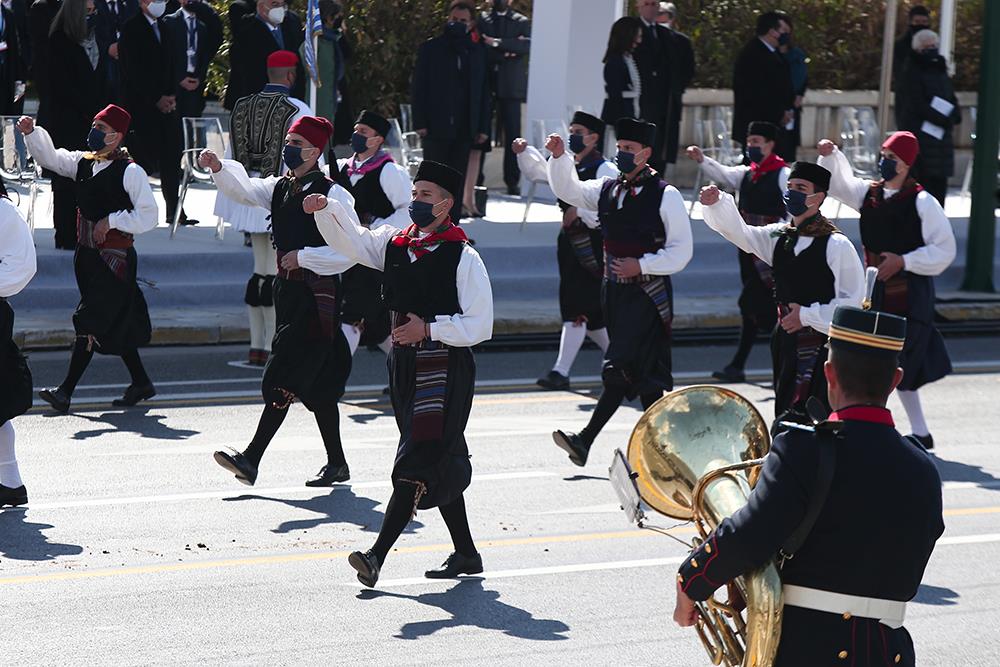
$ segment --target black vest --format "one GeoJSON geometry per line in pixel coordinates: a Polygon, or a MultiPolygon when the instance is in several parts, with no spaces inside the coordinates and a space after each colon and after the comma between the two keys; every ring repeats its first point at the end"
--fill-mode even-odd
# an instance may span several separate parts
{"type": "Polygon", "coordinates": [[[362,224],[368,226],[373,218],[385,219],[394,213],[395,209],[381,187],[380,178],[382,171],[388,163],[384,163],[375,169],[365,174],[353,186],[348,172],[349,161],[340,170],[335,172],[334,181],[353,195],[355,199],[355,210],[362,224]]]}
{"type": "Polygon", "coordinates": [[[826,304],[833,300],[835,293],[835,279],[827,260],[827,247],[831,236],[828,235],[814,238],[811,244],[796,257],[793,244],[786,249],[786,239],[780,238],[773,252],[772,262],[775,298],[781,304],[796,303],[805,306],[815,303],[826,304]]]}
{"type": "Polygon", "coordinates": [[[274,245],[277,250],[283,252],[297,251],[307,247],[322,247],[327,245],[316,226],[314,216],[303,211],[303,200],[309,194],[328,194],[334,183],[325,177],[318,171],[312,171],[297,183],[303,188],[296,193],[291,192],[292,185],[297,181],[287,177],[281,178],[275,186],[272,197],[271,208],[271,228],[274,245]]]}
{"type": "Polygon", "coordinates": [[[880,186],[866,197],[860,212],[860,228],[862,243],[866,251],[876,254],[887,252],[902,255],[910,252],[925,245],[922,235],[922,225],[916,206],[916,193],[899,193],[888,199],[884,199],[884,187],[880,186]]]}
{"type": "Polygon", "coordinates": [[[76,179],[76,188],[77,206],[82,217],[93,222],[97,222],[115,212],[124,210],[133,211],[134,205],[123,184],[125,170],[131,162],[126,159],[116,159],[97,174],[93,175],[94,160],[81,159],[78,164],[76,179]]]}
{"type": "Polygon", "coordinates": [[[647,253],[656,252],[663,247],[665,240],[665,230],[660,214],[660,206],[667,183],[661,179],[650,179],[644,183],[641,192],[636,195],[626,194],[621,208],[616,208],[617,198],[614,193],[617,180],[606,180],[602,188],[598,205],[599,220],[604,239],[605,250],[612,256],[620,258],[630,257],[638,258],[647,253]]]}
{"type": "Polygon", "coordinates": [[[761,175],[755,184],[752,179],[750,170],[744,174],[740,188],[739,209],[751,214],[784,218],[786,211],[782,192],[779,186],[779,176],[782,170],[778,169],[761,175]]]}
{"type": "Polygon", "coordinates": [[[452,242],[444,243],[411,263],[406,246],[397,246],[390,242],[387,247],[385,258],[383,284],[383,297],[390,310],[402,313],[412,312],[427,320],[432,320],[437,315],[453,315],[462,313],[457,294],[456,273],[465,243],[452,242]]]}
{"type": "MultiPolygon", "coordinates": [[[[598,171],[605,161],[602,156],[600,160],[595,160],[591,165],[582,167],[578,166],[576,168],[579,180],[582,181],[587,181],[595,179],[598,171]]],[[[557,203],[561,211],[567,210],[570,206],[569,204],[560,199],[557,199],[557,203]]]]}

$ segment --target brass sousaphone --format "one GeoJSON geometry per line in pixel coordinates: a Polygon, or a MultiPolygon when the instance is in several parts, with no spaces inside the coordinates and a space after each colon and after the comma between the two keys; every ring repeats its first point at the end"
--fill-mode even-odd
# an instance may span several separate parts
{"type": "MultiPolygon", "coordinates": [[[[770,445],[768,429],[760,414],[747,399],[728,389],[711,386],[693,386],[670,393],[651,406],[640,419],[631,436],[626,457],[618,450],[611,468],[611,479],[627,513],[641,527],[645,527],[642,503],[670,518],[693,521],[698,533],[691,546],[698,547],[721,521],[745,505],[770,445]]],[[[696,630],[714,665],[764,667],[772,665],[780,637],[782,606],[781,583],[777,568],[772,563],[728,583],[716,596],[698,605],[696,630]]]]}

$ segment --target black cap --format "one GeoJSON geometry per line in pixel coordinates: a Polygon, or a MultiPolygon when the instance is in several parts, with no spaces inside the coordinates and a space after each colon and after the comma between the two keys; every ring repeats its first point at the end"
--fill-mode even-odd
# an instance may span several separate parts
{"type": "Polygon", "coordinates": [[[766,139],[772,141],[776,140],[778,133],[778,127],[772,123],[764,121],[753,121],[748,124],[747,135],[757,135],[762,136],[766,139]]]}
{"type": "Polygon", "coordinates": [[[449,193],[457,200],[461,198],[464,187],[464,179],[463,175],[451,167],[437,162],[425,160],[419,165],[414,181],[428,181],[437,184],[449,193]]]}
{"type": "Polygon", "coordinates": [[[593,133],[603,134],[606,124],[600,118],[583,111],[576,111],[572,117],[570,124],[576,124],[584,126],[593,133]]]}
{"type": "Polygon", "coordinates": [[[799,161],[794,164],[788,179],[801,179],[813,183],[816,192],[828,192],[831,178],[831,172],[817,164],[803,161],[799,161]]]}
{"type": "Polygon", "coordinates": [[[390,131],[390,122],[383,117],[373,112],[366,110],[362,110],[354,124],[361,124],[369,126],[385,139],[390,131]]]}
{"type": "Polygon", "coordinates": [[[906,334],[906,318],[884,312],[847,306],[837,306],[828,332],[830,339],[830,347],[834,349],[847,349],[887,357],[895,357],[903,350],[906,334]]]}
{"type": "Polygon", "coordinates": [[[929,17],[930,13],[926,6],[920,5],[915,5],[909,9],[909,17],[918,16],[916,15],[929,17]]]}
{"type": "Polygon", "coordinates": [[[644,146],[653,146],[655,142],[656,132],[656,126],[641,119],[625,118],[620,118],[615,124],[616,139],[632,141],[642,144],[644,146]]]}

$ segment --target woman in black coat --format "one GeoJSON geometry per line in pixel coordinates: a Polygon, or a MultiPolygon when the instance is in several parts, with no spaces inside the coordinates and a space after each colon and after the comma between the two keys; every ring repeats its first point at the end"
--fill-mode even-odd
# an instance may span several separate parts
{"type": "Polygon", "coordinates": [[[945,58],[938,53],[938,35],[931,30],[922,30],[913,36],[913,50],[904,75],[905,81],[902,94],[897,100],[901,125],[900,129],[910,131],[918,138],[920,153],[917,165],[919,181],[928,192],[944,206],[948,179],[952,176],[954,169],[954,152],[953,127],[961,121],[961,113],[947,69],[945,58]]]}
{"type": "Polygon", "coordinates": [[[642,40],[642,23],[637,17],[624,17],[617,20],[611,28],[607,49],[603,61],[606,96],[600,118],[612,128],[619,118],[640,118],[639,101],[641,86],[638,69],[631,54],[642,40]]]}

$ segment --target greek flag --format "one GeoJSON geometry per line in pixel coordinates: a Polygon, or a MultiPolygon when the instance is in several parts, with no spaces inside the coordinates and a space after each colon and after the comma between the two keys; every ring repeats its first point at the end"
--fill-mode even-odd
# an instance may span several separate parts
{"type": "Polygon", "coordinates": [[[323,27],[319,9],[318,0],[308,0],[306,15],[304,53],[305,66],[310,77],[317,86],[321,85],[317,66],[316,49],[316,39],[318,35],[322,33],[323,27]]]}

